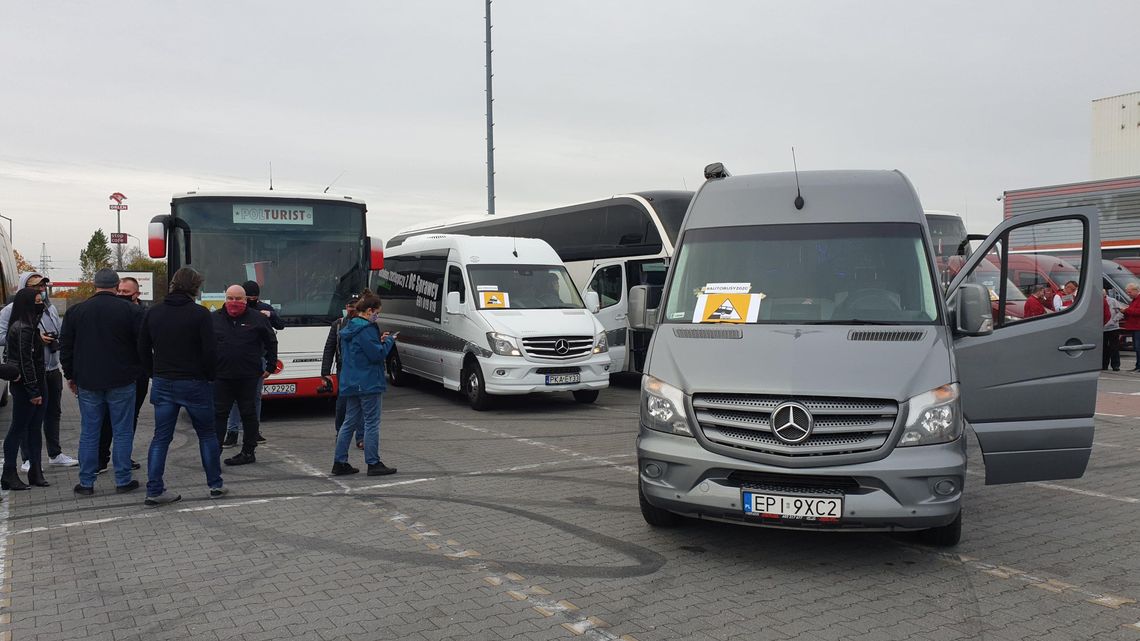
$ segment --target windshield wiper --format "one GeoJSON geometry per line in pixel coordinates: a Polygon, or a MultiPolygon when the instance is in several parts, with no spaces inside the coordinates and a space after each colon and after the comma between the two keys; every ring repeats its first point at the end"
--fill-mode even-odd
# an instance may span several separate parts
{"type": "Polygon", "coordinates": [[[880,321],[853,319],[847,319],[845,320],[811,321],[803,321],[802,324],[809,325],[878,325],[887,326],[904,324],[904,321],[880,321]]]}

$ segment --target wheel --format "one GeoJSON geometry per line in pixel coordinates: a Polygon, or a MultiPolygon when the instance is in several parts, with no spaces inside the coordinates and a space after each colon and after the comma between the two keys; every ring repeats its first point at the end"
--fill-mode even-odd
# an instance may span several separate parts
{"type": "Polygon", "coordinates": [[[462,388],[466,396],[471,407],[479,412],[488,409],[490,405],[490,398],[486,391],[485,383],[481,368],[476,361],[469,361],[462,373],[462,388]]]}
{"type": "Polygon", "coordinates": [[[599,390],[579,390],[572,392],[574,398],[578,403],[589,404],[595,402],[599,395],[599,390]]]}
{"type": "Polygon", "coordinates": [[[403,370],[398,351],[394,348],[389,354],[386,360],[386,376],[389,383],[394,386],[398,387],[410,384],[412,375],[403,370]]]}
{"type": "Polygon", "coordinates": [[[941,547],[951,547],[956,545],[961,541],[962,525],[962,513],[960,510],[955,519],[947,525],[924,530],[918,533],[919,541],[932,546],[941,547]]]}
{"type": "Polygon", "coordinates": [[[654,527],[663,528],[676,527],[684,522],[684,517],[660,508],[655,507],[649,503],[639,485],[639,501],[641,513],[647,524],[654,527]]]}

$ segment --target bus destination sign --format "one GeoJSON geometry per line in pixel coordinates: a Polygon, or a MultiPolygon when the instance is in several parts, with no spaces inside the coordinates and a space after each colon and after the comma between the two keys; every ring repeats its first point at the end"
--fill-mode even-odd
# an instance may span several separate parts
{"type": "Polygon", "coordinates": [[[296,225],[313,225],[313,207],[295,205],[279,204],[233,204],[232,208],[233,214],[233,223],[238,224],[296,225]]]}

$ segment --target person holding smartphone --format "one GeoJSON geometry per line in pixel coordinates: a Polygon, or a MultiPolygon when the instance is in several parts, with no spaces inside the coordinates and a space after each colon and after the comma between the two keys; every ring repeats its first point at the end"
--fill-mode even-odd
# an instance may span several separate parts
{"type": "Polygon", "coordinates": [[[365,289],[356,305],[356,314],[339,333],[341,362],[342,368],[339,375],[340,394],[345,397],[345,418],[338,431],[332,475],[356,474],[359,470],[348,463],[349,444],[354,432],[363,424],[364,434],[364,453],[368,476],[379,476],[396,473],[396,468],[386,466],[379,458],[379,433],[381,418],[381,395],[386,389],[384,370],[385,361],[394,344],[395,338],[387,332],[381,332],[375,323],[381,307],[380,297],[365,289]]]}

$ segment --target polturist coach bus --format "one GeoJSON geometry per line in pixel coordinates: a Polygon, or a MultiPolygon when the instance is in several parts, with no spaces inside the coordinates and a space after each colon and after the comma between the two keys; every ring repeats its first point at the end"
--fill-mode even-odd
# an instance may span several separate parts
{"type": "Polygon", "coordinates": [[[320,375],[323,348],[330,324],[341,315],[348,299],[367,285],[369,271],[383,268],[383,243],[366,235],[366,203],[348,196],[320,194],[292,194],[277,192],[191,192],[173,195],[170,214],[153,217],[148,230],[148,247],[151,258],[166,258],[169,275],[184,266],[192,266],[205,277],[199,303],[213,310],[223,306],[226,287],[253,279],[260,285],[260,299],[274,307],[286,326],[278,332],[279,356],[276,373],[266,380],[262,398],[335,396],[335,388],[324,388],[320,375]]]}
{"type": "Polygon", "coordinates": [[[672,256],[676,238],[694,192],[659,190],[616,195],[610,198],[553,209],[508,216],[487,216],[459,221],[421,225],[400,231],[387,244],[394,248],[411,236],[428,233],[534,238],[546,241],[560,257],[580,293],[594,292],[599,295],[600,308],[594,315],[606,330],[614,371],[641,372],[652,331],[630,328],[628,320],[628,293],[634,286],[647,285],[651,306],[655,306],[664,282],[668,259],[672,256]]]}

